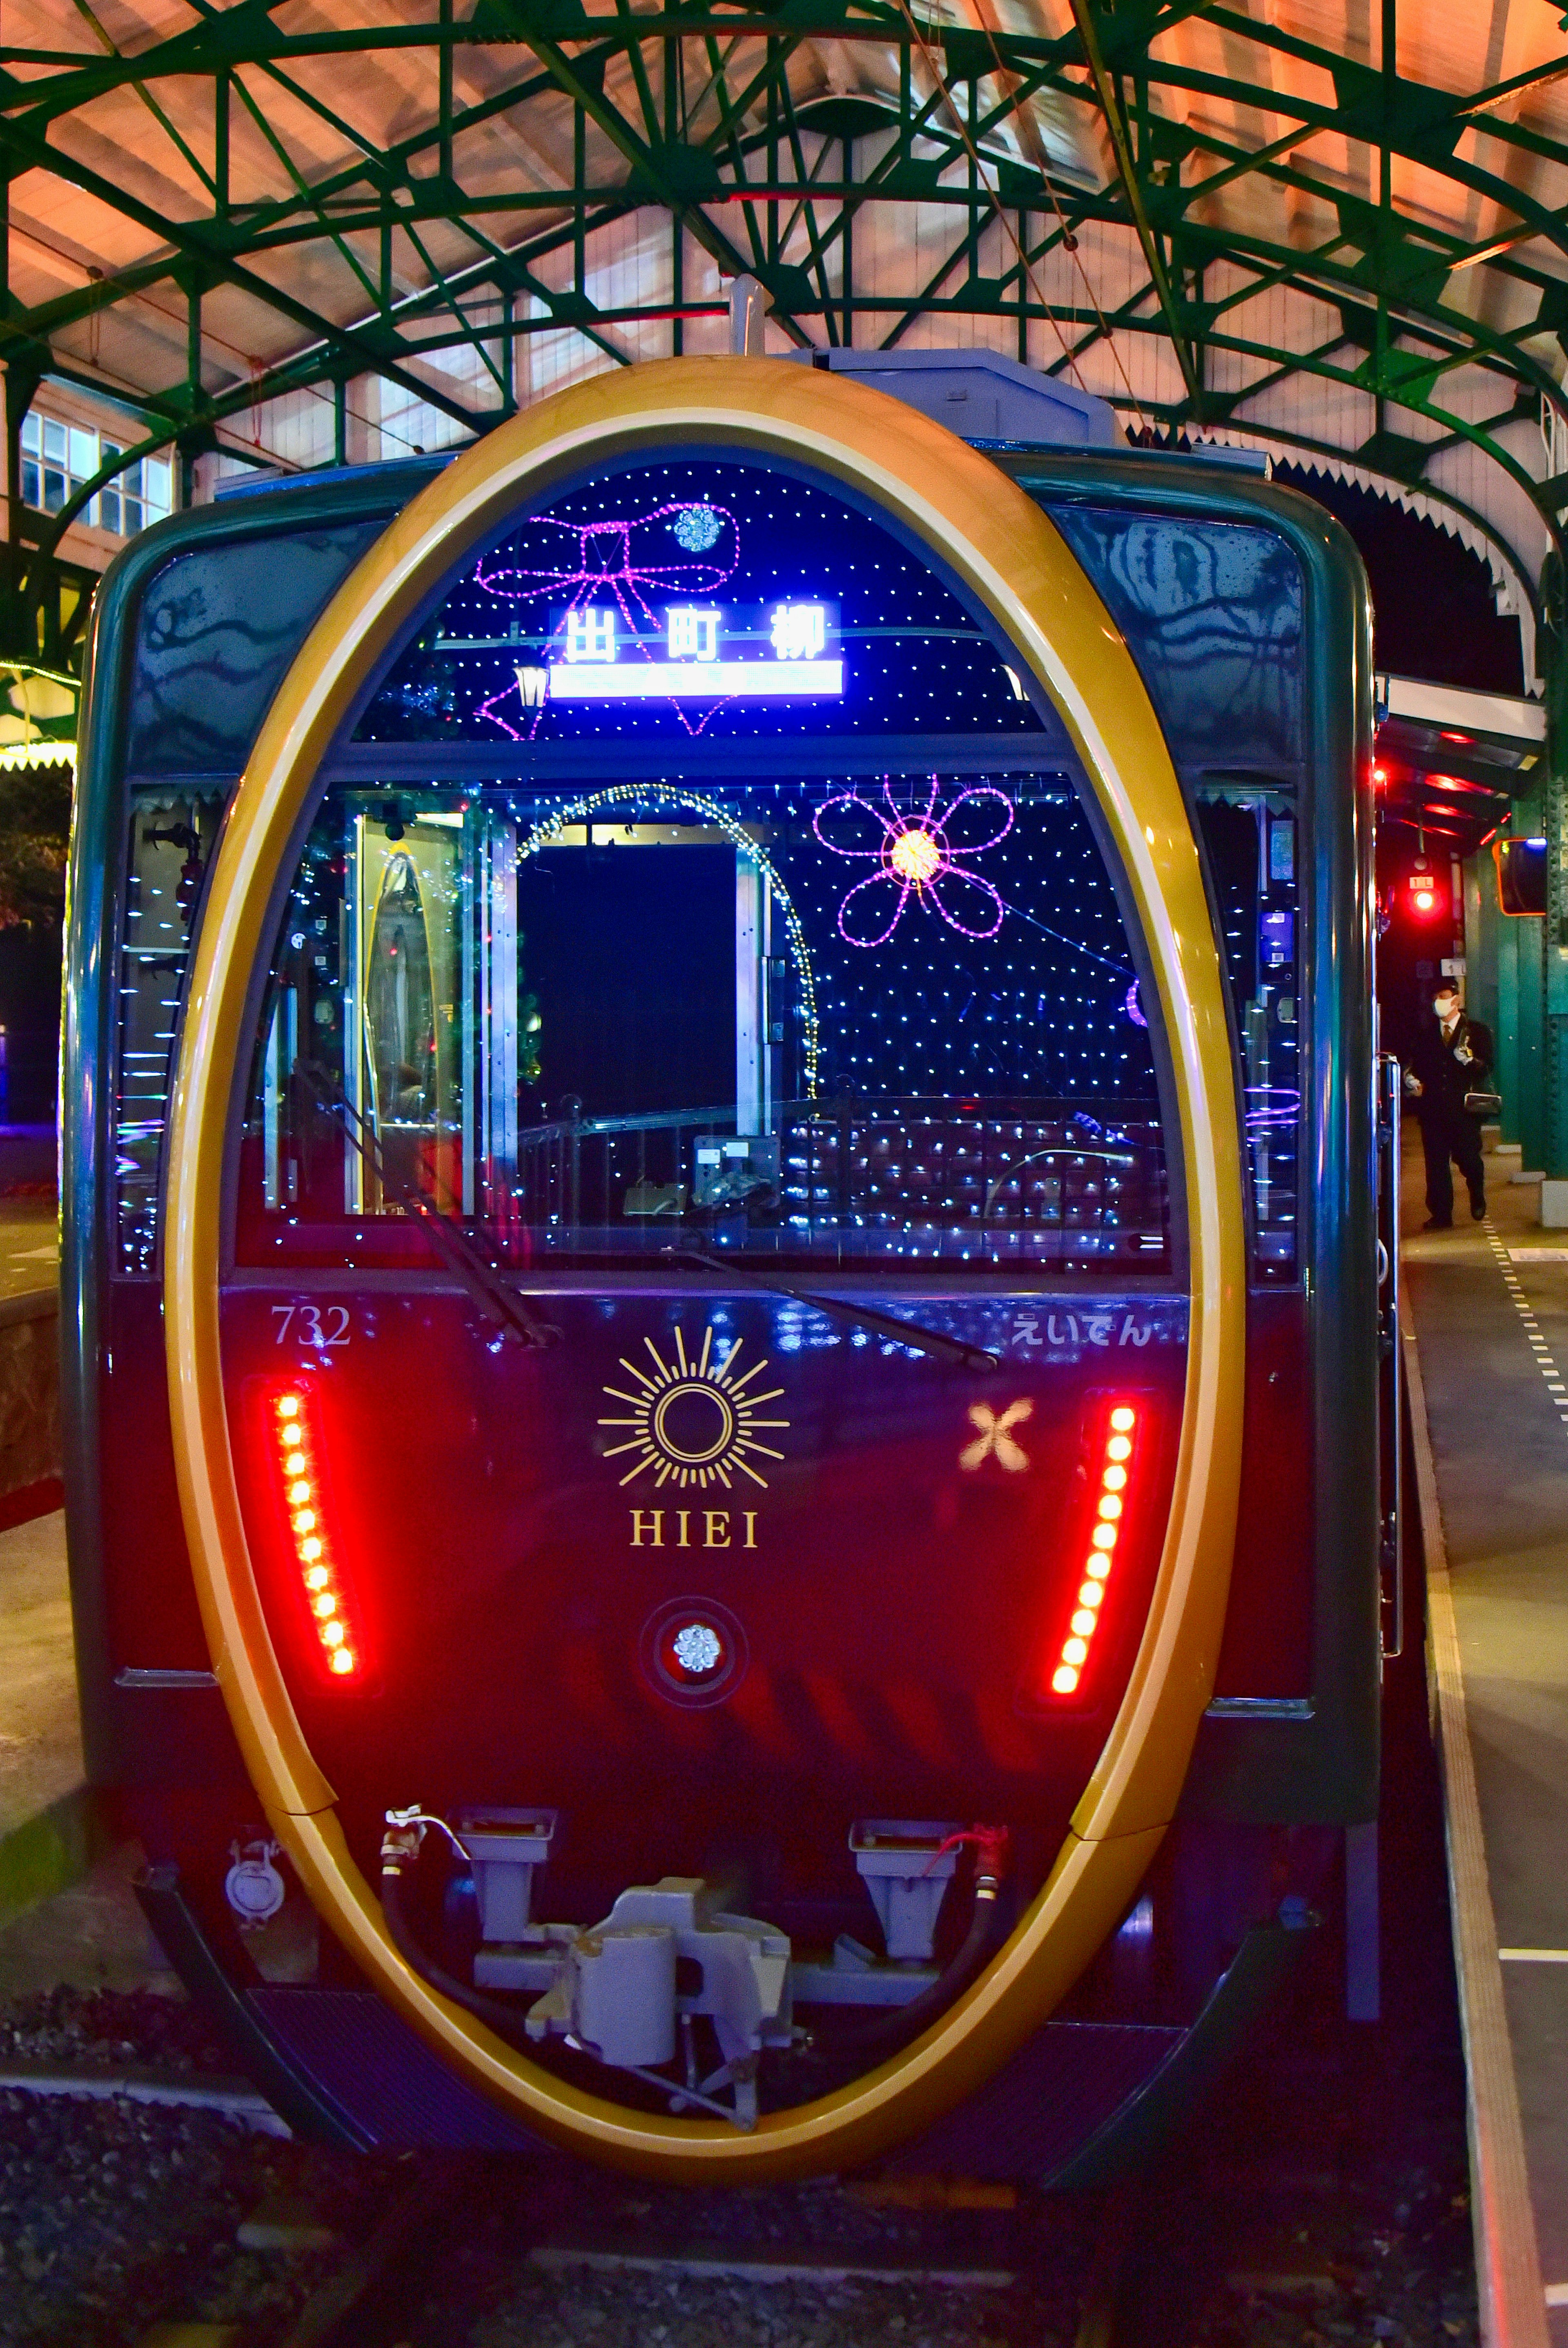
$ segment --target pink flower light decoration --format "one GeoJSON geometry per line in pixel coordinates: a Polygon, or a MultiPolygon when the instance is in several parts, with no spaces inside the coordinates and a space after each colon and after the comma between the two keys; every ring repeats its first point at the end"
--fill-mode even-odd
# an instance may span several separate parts
{"type": "Polygon", "coordinates": [[[836,855],[875,862],[878,869],[850,889],[839,908],[838,929],[848,944],[869,949],[885,943],[897,928],[912,893],[955,931],[973,940],[986,941],[998,934],[1007,907],[990,881],[968,869],[968,860],[1000,843],[1013,828],[1016,809],[1005,792],[990,785],[965,788],[943,808],[936,808],[940,782],[934,776],[923,808],[901,810],[884,781],[882,796],[887,811],[851,790],[834,796],[817,811],[812,827],[820,844],[836,855]],[[872,838],[873,845],[844,845],[822,828],[834,810],[851,810],[860,839],[872,838]],[[971,826],[988,818],[995,828],[977,838],[969,836],[971,826]],[[882,926],[867,935],[867,927],[881,918],[882,926]],[[861,818],[881,832],[874,839],[861,818]]]}

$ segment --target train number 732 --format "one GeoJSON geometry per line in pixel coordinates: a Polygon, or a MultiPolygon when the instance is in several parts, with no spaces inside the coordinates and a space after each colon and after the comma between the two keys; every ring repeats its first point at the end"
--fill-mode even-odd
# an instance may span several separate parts
{"type": "Polygon", "coordinates": [[[296,1341],[308,1347],[330,1347],[345,1345],[350,1342],[350,1314],[348,1309],[341,1305],[324,1308],[312,1303],[273,1305],[271,1309],[275,1326],[275,1344],[283,1345],[293,1329],[296,1341]]]}

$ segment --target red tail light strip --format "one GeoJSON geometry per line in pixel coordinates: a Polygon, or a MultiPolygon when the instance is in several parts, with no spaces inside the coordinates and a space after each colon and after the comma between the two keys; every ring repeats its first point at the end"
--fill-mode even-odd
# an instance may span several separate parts
{"type": "Polygon", "coordinates": [[[1091,1472],[1096,1469],[1094,1519],[1076,1605],[1049,1681],[1052,1692],[1060,1697],[1077,1693],[1099,1628],[1106,1591],[1112,1576],[1129,1494],[1130,1472],[1140,1414],[1133,1405],[1121,1402],[1111,1406],[1091,1472]]]}
{"type": "Polygon", "coordinates": [[[304,1600],[325,1668],[336,1678],[349,1679],[360,1670],[361,1659],[323,1506],[320,1443],[313,1398],[304,1386],[287,1388],[273,1397],[270,1413],[270,1431],[273,1463],[304,1600]]]}

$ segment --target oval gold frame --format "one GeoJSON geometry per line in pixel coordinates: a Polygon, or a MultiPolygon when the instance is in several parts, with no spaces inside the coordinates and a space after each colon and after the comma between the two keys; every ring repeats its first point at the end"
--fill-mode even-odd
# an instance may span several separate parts
{"type": "Polygon", "coordinates": [[[1169,752],[1127,645],[1047,516],[983,456],[893,398],[822,372],[765,359],[698,358],[653,362],[574,386],[504,423],[458,458],[387,528],[319,619],[273,700],[223,829],[194,959],[170,1114],[165,1255],[166,1349],[181,1505],[211,1658],[256,1792],[317,1908],[374,1984],[434,2048],[529,2127],[602,2160],[645,2174],[748,2182],[856,2166],[915,2131],[983,2083],[1049,2013],[1126,1910],[1171,1817],[1214,1674],[1227,1596],[1239,1484],[1245,1292],[1238,1107],[1218,953],[1194,840],[1169,752]],[[226,1129],[273,888],[325,757],[364,677],[447,574],[514,510],[594,464],[685,443],[799,461],[869,499],[938,557],[997,623],[1057,708],[1078,751],[1126,872],[1160,993],[1180,1117],[1191,1269],[1188,1367],[1172,1502],[1149,1615],[1123,1700],[1047,1881],[988,1971],[919,2040],[868,2075],[810,2105],[764,2116],[749,2134],[714,2121],[645,2116],[572,2086],[531,2063],[416,1974],[393,1947],[376,1899],[347,1849],[328,1785],[308,1749],[269,1636],[244,1530],[230,1446],[220,1346],[220,1275],[226,1129]]]}

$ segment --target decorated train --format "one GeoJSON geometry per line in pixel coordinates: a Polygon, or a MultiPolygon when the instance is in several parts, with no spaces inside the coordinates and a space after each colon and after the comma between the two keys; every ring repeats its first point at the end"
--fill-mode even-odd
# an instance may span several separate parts
{"type": "Polygon", "coordinates": [[[649,363],[561,390],[452,458],[247,482],[144,533],[107,574],[93,623],[69,905],[64,1159],[68,1539],[91,1778],[148,1853],[141,1894],[157,1939],[292,2126],[344,2145],[557,2146],[645,2175],[735,2182],[884,2164],[1068,2182],[1112,2174],[1181,2103],[1304,1938],[1346,1834],[1375,1816],[1389,1478],[1380,1472],[1370,906],[1370,635],[1362,570],[1336,524],[1233,452],[1131,448],[1103,405],[984,355],[837,354],[837,366],[737,357],[649,363]]]}

